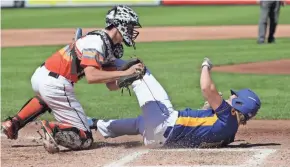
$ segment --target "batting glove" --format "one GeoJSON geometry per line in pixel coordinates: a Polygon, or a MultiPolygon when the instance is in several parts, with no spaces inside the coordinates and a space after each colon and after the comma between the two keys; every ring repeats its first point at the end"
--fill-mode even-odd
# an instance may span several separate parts
{"type": "Polygon", "coordinates": [[[213,65],[210,60],[210,59],[206,57],[206,59],[205,57],[201,67],[204,68],[202,67],[207,66],[209,70],[211,70],[213,66],[213,65]]]}

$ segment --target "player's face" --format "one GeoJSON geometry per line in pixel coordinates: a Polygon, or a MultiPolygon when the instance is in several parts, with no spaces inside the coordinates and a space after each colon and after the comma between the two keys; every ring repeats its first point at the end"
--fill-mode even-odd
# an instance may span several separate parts
{"type": "Polygon", "coordinates": [[[225,100],[231,105],[232,105],[232,101],[235,97],[236,98],[238,97],[235,95],[231,95],[228,100],[225,100]]]}
{"type": "Polygon", "coordinates": [[[122,43],[123,39],[123,38],[120,32],[118,30],[116,35],[117,43],[122,43]]]}

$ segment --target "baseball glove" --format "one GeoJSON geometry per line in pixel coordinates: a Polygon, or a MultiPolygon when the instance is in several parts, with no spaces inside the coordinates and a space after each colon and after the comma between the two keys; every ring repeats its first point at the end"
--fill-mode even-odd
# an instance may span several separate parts
{"type": "MultiPolygon", "coordinates": [[[[120,77],[117,81],[117,83],[118,87],[122,89],[122,94],[123,92],[123,88],[127,88],[128,91],[129,89],[129,94],[131,95],[129,87],[133,82],[137,80],[142,79],[146,72],[146,67],[144,67],[144,69],[135,74],[127,76],[120,77]]],[[[140,59],[137,58],[133,58],[129,60],[128,59],[127,63],[122,66],[119,70],[123,70],[122,71],[129,69],[132,66],[139,63],[143,63],[142,62],[140,59]]]]}
{"type": "Polygon", "coordinates": [[[127,61],[126,62],[122,67],[120,67],[119,71],[120,69],[120,71],[124,71],[128,69],[132,66],[139,63],[144,63],[138,58],[132,58],[127,61]]]}
{"type": "Polygon", "coordinates": [[[120,77],[118,81],[117,82],[117,83],[120,89],[121,88],[126,88],[128,87],[135,81],[143,78],[144,74],[144,73],[145,72],[141,71],[137,73],[132,75],[120,77]]]}

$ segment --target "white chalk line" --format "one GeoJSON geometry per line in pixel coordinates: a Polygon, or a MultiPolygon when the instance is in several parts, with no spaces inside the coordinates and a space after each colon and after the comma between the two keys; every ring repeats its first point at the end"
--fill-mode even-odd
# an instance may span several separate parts
{"type": "Polygon", "coordinates": [[[256,151],[255,150],[255,155],[253,155],[245,164],[241,165],[247,167],[252,167],[261,166],[266,158],[271,154],[277,151],[273,149],[261,149],[256,151]]]}
{"type": "Polygon", "coordinates": [[[139,150],[141,151],[136,151],[131,154],[128,155],[110,164],[103,166],[106,167],[122,167],[123,165],[132,161],[138,157],[149,152],[151,150],[139,150]]]}
{"type": "MultiPolygon", "coordinates": [[[[106,167],[161,167],[157,165],[155,166],[131,166],[125,165],[130,162],[131,162],[141,155],[148,153],[151,151],[170,152],[243,152],[248,151],[256,153],[248,159],[250,160],[244,163],[246,164],[234,165],[199,165],[185,166],[175,165],[171,166],[165,165],[165,167],[253,167],[260,166],[263,162],[268,156],[277,151],[274,149],[264,149],[244,148],[234,148],[236,149],[230,148],[224,148],[220,149],[216,148],[218,149],[155,149],[141,150],[128,155],[108,165],[103,166],[106,167]]],[[[164,167],[164,165],[161,166],[164,167]]]]}

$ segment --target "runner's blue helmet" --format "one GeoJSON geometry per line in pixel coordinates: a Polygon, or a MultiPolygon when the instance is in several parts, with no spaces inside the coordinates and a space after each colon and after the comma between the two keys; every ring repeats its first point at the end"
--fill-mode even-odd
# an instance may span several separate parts
{"type": "Polygon", "coordinates": [[[256,93],[249,89],[242,89],[238,91],[231,90],[231,94],[237,96],[237,98],[232,99],[232,107],[234,108],[245,116],[246,120],[246,121],[250,119],[256,115],[261,106],[261,102],[259,98],[256,93]]]}

